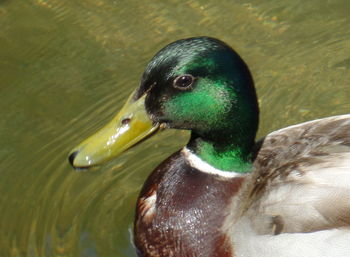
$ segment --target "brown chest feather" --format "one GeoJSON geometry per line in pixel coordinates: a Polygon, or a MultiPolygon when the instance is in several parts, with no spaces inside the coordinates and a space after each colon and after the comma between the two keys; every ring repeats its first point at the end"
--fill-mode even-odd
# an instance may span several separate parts
{"type": "Polygon", "coordinates": [[[137,206],[137,213],[135,223],[135,243],[139,251],[139,256],[175,256],[228,257],[233,256],[232,249],[227,237],[221,229],[224,220],[228,213],[228,207],[232,197],[241,186],[242,178],[223,179],[199,171],[189,166],[179,152],[173,155],[156,169],[147,180],[140,195],[137,206]]]}

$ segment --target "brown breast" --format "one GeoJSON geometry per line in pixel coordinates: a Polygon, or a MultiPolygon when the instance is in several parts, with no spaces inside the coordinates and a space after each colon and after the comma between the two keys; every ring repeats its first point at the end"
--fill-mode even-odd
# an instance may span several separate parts
{"type": "Polygon", "coordinates": [[[221,227],[225,218],[229,212],[228,207],[232,198],[241,186],[243,178],[239,177],[235,178],[225,179],[201,172],[188,165],[181,152],[177,152],[161,164],[148,178],[140,194],[137,205],[135,224],[135,244],[139,251],[139,256],[166,257],[174,256],[233,257],[233,250],[226,235],[222,232],[221,227]]]}

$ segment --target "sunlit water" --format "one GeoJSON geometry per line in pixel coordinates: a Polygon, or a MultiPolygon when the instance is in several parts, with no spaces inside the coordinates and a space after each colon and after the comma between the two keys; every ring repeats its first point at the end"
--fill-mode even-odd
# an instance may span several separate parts
{"type": "Polygon", "coordinates": [[[70,1],[55,0],[19,1],[1,0],[0,5],[0,207],[0,256],[20,257],[81,256],[89,257],[136,256],[130,239],[136,198],[144,179],[158,163],[186,142],[188,133],[169,131],[138,146],[111,163],[87,172],[75,172],[66,162],[68,151],[112,117],[132,90],[138,85],[138,80],[148,60],[164,45],[179,38],[201,35],[218,37],[233,46],[249,64],[254,76],[260,100],[261,116],[260,136],[278,128],[291,124],[320,117],[350,112],[350,2],[345,0],[333,1],[319,0],[257,1],[178,1],[174,0],[153,2],[130,0],[70,1]]]}

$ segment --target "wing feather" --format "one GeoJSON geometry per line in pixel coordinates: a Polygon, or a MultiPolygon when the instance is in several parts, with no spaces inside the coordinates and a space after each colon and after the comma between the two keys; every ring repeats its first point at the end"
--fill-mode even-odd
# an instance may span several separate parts
{"type": "Polygon", "coordinates": [[[260,142],[254,164],[255,172],[252,178],[252,186],[250,192],[249,208],[246,215],[250,216],[255,230],[262,234],[275,234],[293,232],[310,232],[334,228],[350,226],[350,115],[340,115],[291,126],[271,133],[260,142]]]}

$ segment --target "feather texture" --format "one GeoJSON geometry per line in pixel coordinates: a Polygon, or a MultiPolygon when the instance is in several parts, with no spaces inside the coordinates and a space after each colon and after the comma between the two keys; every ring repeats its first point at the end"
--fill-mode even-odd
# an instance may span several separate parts
{"type": "Polygon", "coordinates": [[[239,205],[242,212],[229,215],[223,227],[226,233],[230,234],[238,256],[282,257],[305,256],[324,256],[331,257],[350,256],[350,115],[341,115],[304,123],[279,130],[270,134],[259,143],[256,159],[254,163],[254,172],[248,175],[245,190],[240,192],[239,196],[234,198],[232,205],[239,205]]]}

